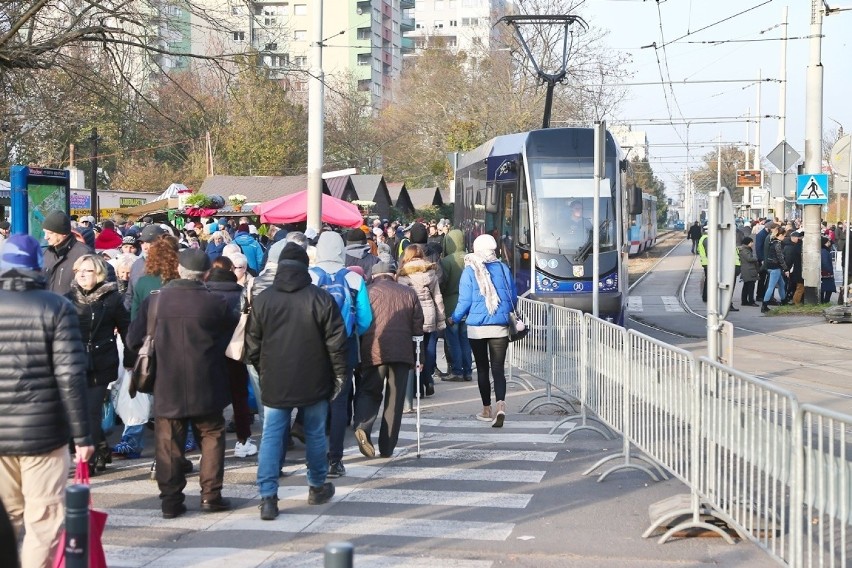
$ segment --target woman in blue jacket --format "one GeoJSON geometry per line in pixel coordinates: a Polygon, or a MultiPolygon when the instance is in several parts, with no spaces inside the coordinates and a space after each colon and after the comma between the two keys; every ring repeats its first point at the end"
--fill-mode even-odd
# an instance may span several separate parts
{"type": "Polygon", "coordinates": [[[514,311],[517,301],[517,294],[513,278],[507,266],[496,257],[497,243],[491,235],[483,234],[476,238],[473,244],[473,253],[465,256],[465,267],[459,283],[459,299],[455,310],[449,320],[450,325],[467,317],[468,338],[477,367],[478,384],[483,405],[482,412],[476,415],[476,419],[492,422],[492,427],[501,428],[505,419],[505,407],[506,384],[504,365],[509,342],[508,335],[509,316],[514,311]],[[493,378],[496,403],[496,412],[491,411],[491,387],[489,377],[489,367],[493,378]]]}

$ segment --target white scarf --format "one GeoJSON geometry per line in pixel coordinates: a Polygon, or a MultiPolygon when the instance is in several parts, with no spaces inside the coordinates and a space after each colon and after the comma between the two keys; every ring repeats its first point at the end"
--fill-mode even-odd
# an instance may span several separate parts
{"type": "Polygon", "coordinates": [[[496,311],[500,303],[500,299],[489,273],[485,265],[494,262],[499,262],[494,251],[490,250],[485,253],[472,253],[465,255],[464,260],[465,265],[473,268],[474,273],[478,286],[480,294],[483,296],[489,315],[493,315],[496,311]]]}

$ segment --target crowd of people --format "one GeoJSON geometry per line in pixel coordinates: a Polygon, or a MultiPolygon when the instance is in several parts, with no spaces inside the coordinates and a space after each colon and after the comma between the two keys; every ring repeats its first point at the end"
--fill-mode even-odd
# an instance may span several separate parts
{"type": "Polygon", "coordinates": [[[186,475],[194,469],[186,454],[200,448],[201,511],[216,512],[232,507],[223,491],[226,431],[236,433],[235,458],[256,456],[261,519],[276,519],[279,476],[287,452],[299,439],[306,447],[310,504],[326,503],[335,492],[330,480],[346,474],[342,448],[347,428],[352,428],[361,453],[368,458],[393,456],[404,413],[414,411],[414,398],[435,396],[437,381],[473,381],[474,362],[482,404],[475,417],[500,429],[507,415],[504,364],[509,341],[508,324],[517,302],[513,276],[498,256],[497,242],[489,235],[480,235],[466,254],[463,234],[444,220],[403,225],[375,219],[367,226],[339,232],[325,226],[320,233],[284,226],[255,227],[248,218],[200,220],[177,228],[145,219],[138,223],[76,219],[55,210],[43,222],[46,249],[28,235],[0,234],[0,315],[8,334],[0,348],[0,446],[0,498],[16,530],[25,532],[20,556],[26,566],[49,566],[63,518],[63,494],[72,452],[96,476],[108,471],[113,459],[142,458],[145,424],[125,426],[119,442],[110,448],[101,426],[102,405],[130,370],[149,335],[157,349],[150,423],[154,431],[152,475],[158,483],[163,518],[175,518],[185,513],[186,475]],[[444,338],[447,371],[437,369],[439,336],[444,338]],[[263,426],[259,446],[251,439],[255,413],[263,426]],[[233,423],[226,423],[223,410],[232,405],[233,423]],[[376,449],[373,431],[379,421],[376,449]]]}
{"type": "MultiPolygon", "coordinates": [[[[777,219],[762,218],[737,224],[736,239],[735,273],[742,283],[740,302],[741,306],[760,307],[763,313],[769,312],[771,305],[802,304],[804,297],[805,288],[804,283],[802,246],[805,233],[799,219],[783,222],[777,219]]],[[[835,281],[835,258],[832,252],[838,251],[838,260],[842,265],[848,227],[843,223],[836,225],[822,222],[820,238],[820,276],[819,303],[830,303],[834,294],[839,292],[837,300],[842,305],[845,300],[842,285],[839,291],[835,281]]],[[[708,254],[707,228],[696,221],[687,230],[687,236],[692,242],[692,252],[698,255],[704,271],[702,290],[702,301],[707,301],[707,276],[708,254]]],[[[852,262],[846,269],[852,282],[852,262]]],[[[730,310],[739,311],[732,303],[730,310]]]]}

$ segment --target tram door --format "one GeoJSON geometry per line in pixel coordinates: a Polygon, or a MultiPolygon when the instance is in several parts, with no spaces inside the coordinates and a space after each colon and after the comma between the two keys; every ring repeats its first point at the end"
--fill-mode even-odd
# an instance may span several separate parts
{"type": "Polygon", "coordinates": [[[518,184],[516,180],[496,183],[496,190],[499,207],[499,215],[495,222],[497,231],[498,253],[511,269],[515,277],[518,293],[521,294],[530,289],[530,278],[529,219],[525,193],[522,189],[520,199],[518,193],[518,184]]]}

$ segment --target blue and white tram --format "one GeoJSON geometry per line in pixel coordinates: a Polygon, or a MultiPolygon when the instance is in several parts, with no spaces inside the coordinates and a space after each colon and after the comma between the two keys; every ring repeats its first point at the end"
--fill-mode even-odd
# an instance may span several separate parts
{"type": "MultiPolygon", "coordinates": [[[[477,235],[491,233],[500,245],[500,254],[513,270],[519,295],[585,311],[592,310],[592,259],[593,163],[594,130],[590,128],[552,128],[496,137],[460,157],[455,186],[455,224],[464,230],[468,251],[477,235]]],[[[623,324],[628,291],[626,234],[628,219],[642,210],[641,189],[634,187],[629,164],[612,135],[607,131],[605,149],[605,177],[602,181],[600,199],[600,275],[599,312],[601,317],[623,324]]]]}
{"type": "Polygon", "coordinates": [[[653,247],[657,239],[657,197],[651,194],[642,193],[642,210],[639,214],[631,216],[630,225],[628,229],[628,251],[630,255],[639,254],[653,247]]]}

